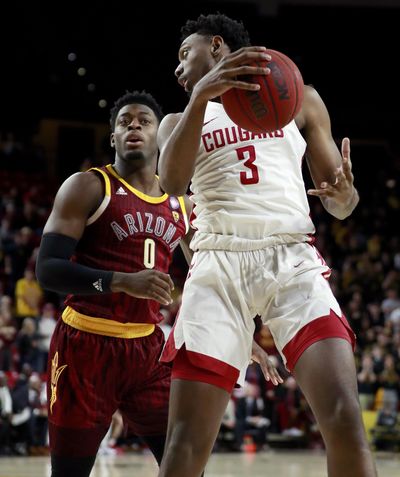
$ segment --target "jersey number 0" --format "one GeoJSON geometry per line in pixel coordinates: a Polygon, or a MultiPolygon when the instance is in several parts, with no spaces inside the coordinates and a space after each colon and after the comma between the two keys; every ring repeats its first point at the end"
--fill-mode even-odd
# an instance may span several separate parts
{"type": "Polygon", "coordinates": [[[146,238],[144,242],[144,266],[148,269],[153,269],[155,265],[155,247],[156,245],[154,240],[150,238],[146,238]]]}

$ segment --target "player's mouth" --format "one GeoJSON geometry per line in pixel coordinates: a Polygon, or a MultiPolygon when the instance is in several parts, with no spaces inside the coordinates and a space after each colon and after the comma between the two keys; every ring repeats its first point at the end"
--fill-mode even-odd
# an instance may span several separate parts
{"type": "Polygon", "coordinates": [[[136,134],[132,134],[128,136],[125,142],[129,147],[136,147],[140,146],[144,144],[144,141],[141,135],[136,134]]]}
{"type": "Polygon", "coordinates": [[[185,89],[186,92],[187,90],[187,82],[188,82],[186,78],[182,77],[181,76],[178,80],[178,82],[180,85],[181,86],[185,89]]]}

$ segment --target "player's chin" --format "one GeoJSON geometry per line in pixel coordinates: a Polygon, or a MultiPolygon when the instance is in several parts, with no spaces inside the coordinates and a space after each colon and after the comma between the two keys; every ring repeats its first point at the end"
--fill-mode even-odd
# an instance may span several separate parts
{"type": "Polygon", "coordinates": [[[125,160],[132,161],[142,160],[146,158],[145,157],[143,151],[139,150],[133,150],[129,151],[126,151],[124,156],[125,160]]]}

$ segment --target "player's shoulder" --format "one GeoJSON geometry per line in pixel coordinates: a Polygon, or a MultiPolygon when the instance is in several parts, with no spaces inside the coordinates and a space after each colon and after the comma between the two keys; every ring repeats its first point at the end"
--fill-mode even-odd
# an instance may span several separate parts
{"type": "Polygon", "coordinates": [[[62,198],[67,199],[71,199],[83,201],[96,199],[103,194],[103,182],[99,175],[94,173],[91,171],[87,171],[83,172],[78,172],[71,175],[64,181],[59,190],[57,195],[62,198]]]}
{"type": "Polygon", "coordinates": [[[297,125],[299,129],[302,129],[305,125],[307,118],[314,115],[321,107],[324,108],[324,104],[322,99],[318,92],[313,85],[304,85],[304,96],[302,108],[298,114],[295,119],[297,125]]]}
{"type": "Polygon", "coordinates": [[[170,113],[165,116],[161,122],[158,131],[158,144],[160,149],[161,149],[179,121],[183,113],[170,113]]]}
{"type": "Polygon", "coordinates": [[[160,127],[165,127],[166,125],[171,126],[171,125],[175,126],[181,118],[183,114],[184,113],[180,112],[178,113],[170,113],[165,116],[161,122],[160,127]]]}
{"type": "Polygon", "coordinates": [[[85,187],[91,188],[95,188],[102,185],[102,180],[99,175],[90,170],[82,172],[77,172],[73,174],[66,179],[62,185],[62,187],[72,188],[85,187]]]}

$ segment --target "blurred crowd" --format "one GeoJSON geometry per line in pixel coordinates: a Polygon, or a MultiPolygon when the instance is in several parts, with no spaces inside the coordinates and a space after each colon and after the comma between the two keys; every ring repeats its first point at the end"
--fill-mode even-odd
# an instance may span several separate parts
{"type": "MultiPolygon", "coordinates": [[[[364,411],[377,413],[372,432],[374,446],[383,448],[392,444],[400,448],[399,410],[400,384],[400,240],[397,230],[400,207],[400,158],[386,157],[384,149],[380,150],[381,157],[376,157],[376,148],[353,146],[355,183],[360,193],[361,201],[353,215],[344,221],[335,220],[326,213],[317,199],[310,199],[312,216],[317,229],[315,244],[332,270],[331,286],[357,338],[356,359],[360,403],[364,411]],[[377,160],[382,167],[376,168],[377,160]]],[[[58,181],[46,174],[46,159],[41,149],[16,140],[12,133],[0,134],[0,454],[41,455],[47,453],[46,368],[50,339],[62,307],[63,298],[41,289],[35,278],[35,263],[43,227],[51,208],[58,181]]],[[[315,419],[293,377],[286,372],[267,329],[257,322],[256,339],[276,363],[285,382],[277,388],[265,381],[257,364],[249,365],[245,387],[236,389],[228,406],[214,450],[253,451],[270,446],[293,446],[322,447],[322,442],[315,419]]],[[[176,284],[175,302],[161,310],[164,318],[160,325],[167,336],[175,320],[187,267],[182,254],[177,250],[171,272],[176,284]]],[[[141,448],[141,444],[123,426],[120,415],[116,413],[100,452],[115,452],[121,448],[141,448]]]]}

